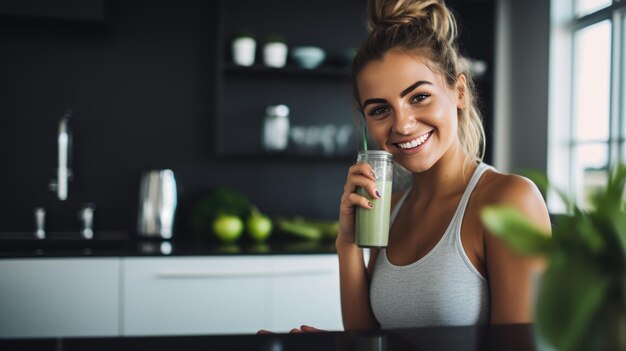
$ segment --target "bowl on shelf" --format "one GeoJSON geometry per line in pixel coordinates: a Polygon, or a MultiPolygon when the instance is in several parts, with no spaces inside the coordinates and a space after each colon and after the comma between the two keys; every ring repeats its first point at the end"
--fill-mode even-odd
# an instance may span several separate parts
{"type": "Polygon", "coordinates": [[[291,56],[298,66],[308,69],[312,69],[316,68],[323,62],[326,57],[325,51],[319,47],[311,46],[301,46],[299,47],[294,47],[291,51],[291,56]]]}

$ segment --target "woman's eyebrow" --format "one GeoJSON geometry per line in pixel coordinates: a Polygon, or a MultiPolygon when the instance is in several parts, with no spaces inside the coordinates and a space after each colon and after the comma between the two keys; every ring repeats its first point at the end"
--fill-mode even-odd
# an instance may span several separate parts
{"type": "Polygon", "coordinates": [[[361,108],[364,110],[366,106],[370,104],[381,103],[387,103],[387,100],[380,98],[371,98],[373,99],[368,99],[364,101],[361,108]]]}
{"type": "Polygon", "coordinates": [[[421,85],[428,84],[432,85],[432,83],[428,81],[421,80],[414,83],[405,89],[400,93],[400,96],[401,98],[405,96],[421,85]]]}
{"type": "MultiPolygon", "coordinates": [[[[427,84],[432,85],[432,83],[428,81],[422,80],[421,80],[414,83],[400,93],[401,98],[405,96],[421,85],[427,84]]],[[[373,99],[368,99],[364,101],[361,107],[363,111],[367,105],[377,103],[387,103],[387,100],[380,98],[371,98],[373,99]]]]}

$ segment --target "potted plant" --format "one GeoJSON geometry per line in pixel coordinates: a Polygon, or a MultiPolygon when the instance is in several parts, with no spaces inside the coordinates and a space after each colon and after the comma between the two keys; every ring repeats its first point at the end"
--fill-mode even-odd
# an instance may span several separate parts
{"type": "Polygon", "coordinates": [[[286,62],[287,54],[288,49],[284,38],[280,36],[276,35],[271,35],[267,37],[263,50],[264,62],[266,66],[279,68],[284,67],[286,62]]]}
{"type": "Polygon", "coordinates": [[[249,33],[241,33],[234,38],[232,44],[232,50],[233,62],[238,65],[245,66],[249,66],[253,65],[255,61],[256,47],[256,41],[253,35],[249,33]]]}
{"type": "MultiPolygon", "coordinates": [[[[488,207],[482,210],[482,221],[492,233],[505,241],[515,250],[523,254],[541,255],[547,259],[548,265],[541,279],[536,304],[536,325],[540,341],[558,350],[626,350],[626,202],[625,198],[626,166],[620,165],[611,171],[606,186],[592,195],[590,209],[584,210],[575,205],[567,196],[555,189],[572,213],[562,216],[555,221],[551,235],[538,229],[512,208],[502,207],[488,207]]],[[[549,185],[547,179],[541,175],[535,174],[530,176],[545,193],[549,185]]]]}

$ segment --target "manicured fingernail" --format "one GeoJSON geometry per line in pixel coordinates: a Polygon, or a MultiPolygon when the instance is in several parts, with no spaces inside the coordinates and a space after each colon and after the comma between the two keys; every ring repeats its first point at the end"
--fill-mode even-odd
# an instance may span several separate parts
{"type": "Polygon", "coordinates": [[[376,194],[379,199],[381,196],[380,192],[377,190],[376,189],[375,194],[376,194]]]}
{"type": "Polygon", "coordinates": [[[373,203],[371,202],[369,202],[367,203],[370,208],[373,208],[373,203]]]}
{"type": "Polygon", "coordinates": [[[376,179],[377,178],[375,173],[372,171],[370,171],[369,174],[376,179]]]}

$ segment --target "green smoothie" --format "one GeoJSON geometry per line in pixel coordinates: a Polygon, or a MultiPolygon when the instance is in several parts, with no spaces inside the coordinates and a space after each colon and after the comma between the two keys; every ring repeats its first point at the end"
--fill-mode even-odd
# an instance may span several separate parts
{"type": "Polygon", "coordinates": [[[372,202],[374,208],[366,209],[368,208],[357,207],[356,214],[355,228],[356,232],[356,242],[359,247],[386,247],[388,243],[390,210],[392,191],[392,180],[384,180],[376,182],[377,189],[381,195],[381,199],[375,199],[364,189],[358,188],[357,193],[366,197],[372,202]]]}

